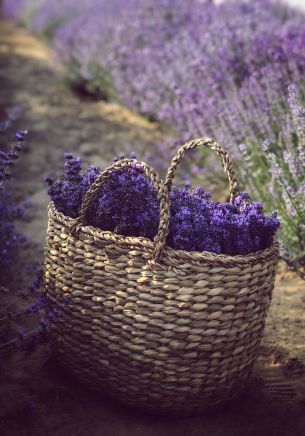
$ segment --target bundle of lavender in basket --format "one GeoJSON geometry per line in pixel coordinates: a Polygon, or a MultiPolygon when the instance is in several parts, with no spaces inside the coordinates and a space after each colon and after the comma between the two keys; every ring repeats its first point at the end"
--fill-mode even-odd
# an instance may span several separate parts
{"type": "MultiPolygon", "coordinates": [[[[200,187],[193,188],[187,182],[183,188],[174,188],[170,195],[170,214],[169,233],[167,239],[167,245],[172,248],[190,251],[205,251],[230,255],[244,255],[268,248],[274,241],[275,234],[280,224],[276,212],[269,215],[264,215],[262,202],[250,202],[248,194],[244,192],[237,196],[232,203],[223,203],[212,201],[209,194],[200,187]]],[[[157,233],[159,221],[159,204],[156,193],[151,182],[142,173],[140,166],[135,164],[133,167],[121,169],[112,173],[106,182],[102,185],[96,198],[92,205],[87,218],[87,223],[102,230],[109,231],[125,236],[146,237],[152,240],[157,233]]],[[[73,218],[78,217],[84,195],[101,172],[97,167],[90,166],[87,170],[82,170],[82,162],[79,157],[75,158],[71,153],[65,153],[65,170],[63,175],[57,179],[45,178],[49,186],[48,194],[58,210],[67,216],[73,218]]]]}

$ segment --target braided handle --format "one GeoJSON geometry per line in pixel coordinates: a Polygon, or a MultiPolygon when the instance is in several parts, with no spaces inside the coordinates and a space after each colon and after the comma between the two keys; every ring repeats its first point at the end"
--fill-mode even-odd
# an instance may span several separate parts
{"type": "Polygon", "coordinates": [[[168,232],[170,213],[170,193],[172,186],[172,182],[178,165],[185,155],[187,151],[195,148],[199,146],[205,146],[215,151],[222,159],[224,170],[228,177],[230,192],[230,203],[239,193],[237,180],[235,175],[229,155],[213,140],[209,138],[204,138],[188,142],[178,149],[172,160],[167,173],[164,184],[161,180],[155,170],[144,162],[139,162],[133,159],[124,159],[119,161],[107,168],[100,174],[85,195],[81,208],[79,216],[74,222],[71,228],[71,232],[77,236],[81,226],[86,224],[86,215],[100,188],[105,181],[113,171],[128,167],[139,165],[143,171],[144,175],[150,179],[158,195],[158,199],[160,203],[160,217],[158,231],[154,241],[154,247],[152,259],[156,262],[162,257],[168,232]]]}
{"type": "Polygon", "coordinates": [[[91,206],[100,188],[112,172],[126,167],[133,167],[137,166],[141,168],[144,174],[150,179],[152,183],[154,188],[158,194],[158,198],[160,201],[160,210],[164,207],[163,203],[166,199],[160,200],[163,192],[163,181],[159,177],[155,170],[147,164],[143,162],[139,162],[134,159],[122,159],[104,170],[97,178],[86,193],[82,203],[79,216],[75,220],[71,227],[71,231],[76,237],[80,230],[80,226],[86,225],[86,219],[87,213],[91,206]]]}
{"type": "Polygon", "coordinates": [[[164,206],[164,208],[160,209],[160,214],[159,229],[154,241],[154,249],[153,258],[156,262],[162,257],[168,232],[170,213],[170,200],[169,196],[172,186],[173,179],[178,165],[185,155],[187,151],[195,148],[201,146],[207,147],[215,151],[222,159],[224,171],[228,177],[230,194],[230,202],[233,202],[234,198],[239,194],[238,183],[233,168],[231,160],[228,154],[217,142],[210,138],[203,138],[201,139],[193,140],[186,143],[178,149],[173,158],[169,167],[165,180],[161,199],[164,206]]]}

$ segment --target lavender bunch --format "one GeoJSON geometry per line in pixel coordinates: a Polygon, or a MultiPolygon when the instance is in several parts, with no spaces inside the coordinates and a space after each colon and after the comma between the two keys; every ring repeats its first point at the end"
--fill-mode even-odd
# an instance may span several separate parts
{"type": "MultiPolygon", "coordinates": [[[[171,214],[167,244],[174,249],[181,249],[191,251],[206,251],[231,255],[246,254],[267,248],[273,243],[274,237],[280,223],[275,213],[265,217],[263,211],[262,204],[258,202],[248,203],[249,196],[244,193],[236,198],[234,204],[222,203],[215,202],[210,199],[210,195],[201,188],[192,189],[188,183],[184,188],[175,188],[171,193],[171,214]]],[[[156,193],[150,181],[145,178],[142,174],[141,168],[135,165],[134,167],[113,172],[101,188],[88,214],[87,221],[90,225],[126,236],[142,236],[153,240],[157,232],[159,220],[159,206],[156,193]]],[[[97,168],[92,167],[83,172],[80,158],[74,158],[69,152],[66,156],[65,173],[59,180],[47,179],[50,197],[59,211],[73,218],[78,216],[84,195],[100,172],[97,168]]]]}

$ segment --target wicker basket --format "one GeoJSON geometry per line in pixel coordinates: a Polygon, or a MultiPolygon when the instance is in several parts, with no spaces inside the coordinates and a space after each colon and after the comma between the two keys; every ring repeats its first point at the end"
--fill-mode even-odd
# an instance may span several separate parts
{"type": "Polygon", "coordinates": [[[70,296],[70,306],[52,327],[52,338],[59,360],[92,389],[105,391],[126,405],[136,406],[151,411],[185,415],[198,413],[234,397],[242,390],[250,372],[262,338],[265,319],[271,299],[278,256],[277,244],[263,251],[244,256],[219,255],[207,252],[188,252],[165,247],[169,217],[169,194],[177,165],[188,150],[200,146],[210,147],[221,157],[230,185],[230,202],[238,193],[237,183],[228,154],[213,140],[208,138],[189,142],[178,150],[172,161],[164,183],[160,179],[153,169],[141,162],[143,173],[150,178],[157,192],[160,203],[160,221],[158,233],[154,242],[145,238],[125,237],[85,225],[86,212],[102,184],[113,171],[131,165],[135,160],[124,159],[107,168],[97,179],[85,196],[79,218],[72,220],[56,210],[54,204],[50,205],[45,257],[45,285],[47,294],[54,303],[61,304],[63,296],[70,296]]]}

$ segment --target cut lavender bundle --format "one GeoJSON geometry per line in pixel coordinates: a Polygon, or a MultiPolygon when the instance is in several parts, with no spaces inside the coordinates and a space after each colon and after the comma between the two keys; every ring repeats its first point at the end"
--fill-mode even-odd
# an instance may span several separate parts
{"type": "MultiPolygon", "coordinates": [[[[220,203],[211,200],[209,193],[205,192],[203,188],[192,188],[187,182],[184,188],[174,188],[170,195],[170,212],[169,233],[167,239],[168,246],[178,250],[214,252],[218,254],[243,255],[265,249],[273,243],[275,234],[280,224],[275,212],[270,215],[264,215],[262,203],[258,202],[249,202],[249,197],[245,192],[236,197],[233,203],[220,203]]],[[[89,212],[87,223],[102,230],[109,231],[126,236],[145,237],[153,240],[157,233],[159,221],[159,205],[156,193],[151,182],[144,175],[137,164],[130,168],[124,168],[112,173],[99,190],[97,197],[89,212]]],[[[57,209],[71,218],[77,218],[86,192],[101,172],[95,167],[90,167],[86,170],[82,170],[82,162],[80,157],[74,158],[71,153],[66,153],[65,171],[63,176],[56,180],[46,179],[50,187],[48,192],[57,209]]]]}

